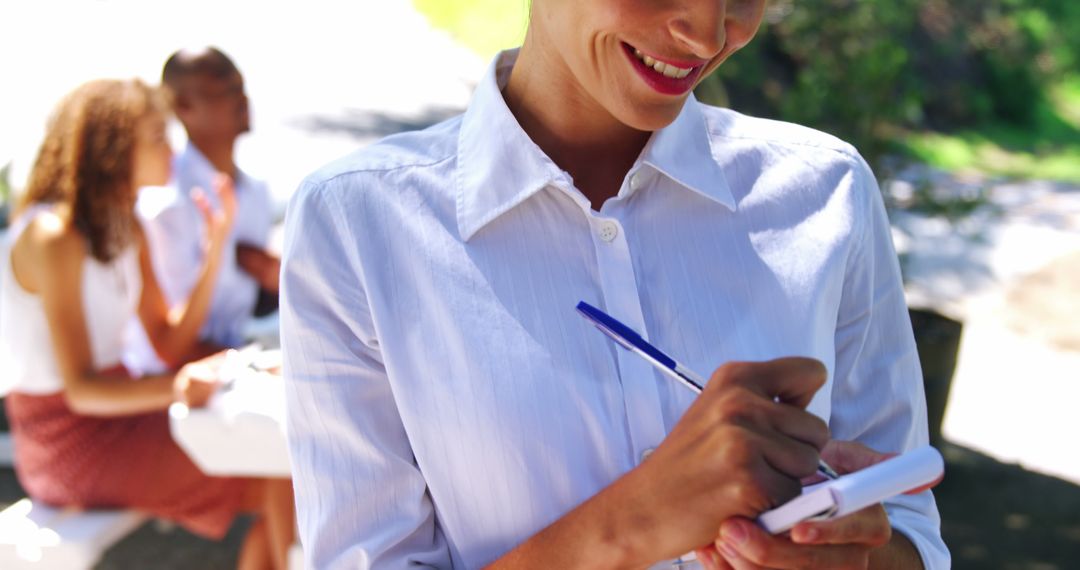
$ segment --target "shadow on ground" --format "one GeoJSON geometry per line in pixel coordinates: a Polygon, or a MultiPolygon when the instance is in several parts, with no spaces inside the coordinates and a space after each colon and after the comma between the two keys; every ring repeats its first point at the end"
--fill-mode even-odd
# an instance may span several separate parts
{"type": "Polygon", "coordinates": [[[293,120],[291,126],[316,134],[332,134],[345,135],[359,141],[366,141],[405,131],[420,130],[462,113],[462,109],[445,107],[429,107],[416,114],[404,115],[393,115],[381,112],[374,112],[356,109],[349,109],[338,115],[311,115],[293,120]]]}
{"type": "Polygon", "coordinates": [[[1010,570],[1064,570],[1077,568],[1080,563],[1080,487],[1063,480],[1025,470],[1018,465],[1002,463],[967,448],[946,444],[943,449],[947,465],[946,478],[935,491],[943,522],[943,535],[953,555],[953,568],[957,570],[993,569],[1010,570]]]}

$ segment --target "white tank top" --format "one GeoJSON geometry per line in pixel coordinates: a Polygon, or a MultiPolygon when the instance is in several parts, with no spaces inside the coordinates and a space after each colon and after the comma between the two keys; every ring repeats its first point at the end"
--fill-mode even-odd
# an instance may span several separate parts
{"type": "MultiPolygon", "coordinates": [[[[63,387],[41,297],[23,289],[15,279],[11,264],[11,248],[21,233],[34,218],[50,209],[49,205],[38,205],[25,212],[12,225],[0,248],[0,387],[0,395],[13,391],[37,395],[59,392],[63,387]]],[[[125,324],[135,315],[142,288],[138,249],[133,244],[108,263],[102,263],[88,255],[84,261],[81,284],[72,287],[71,294],[80,296],[95,370],[102,370],[119,364],[123,354],[125,324]]]]}

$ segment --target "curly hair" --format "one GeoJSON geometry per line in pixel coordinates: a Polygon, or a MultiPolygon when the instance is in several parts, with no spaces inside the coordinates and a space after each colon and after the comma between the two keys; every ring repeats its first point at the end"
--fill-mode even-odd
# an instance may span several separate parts
{"type": "Polygon", "coordinates": [[[107,263],[131,243],[138,227],[134,212],[135,192],[132,185],[137,124],[151,113],[165,112],[158,92],[139,80],[95,80],[80,86],[61,100],[51,116],[18,211],[32,204],[47,203],[62,205],[69,213],[69,223],[87,239],[91,256],[107,263]]]}

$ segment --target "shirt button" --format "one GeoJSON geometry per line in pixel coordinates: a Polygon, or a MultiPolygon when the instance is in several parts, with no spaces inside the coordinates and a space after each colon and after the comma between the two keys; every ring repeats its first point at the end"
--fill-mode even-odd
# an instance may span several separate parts
{"type": "Polygon", "coordinates": [[[656,450],[653,448],[646,448],[641,454],[641,461],[643,462],[656,450]]]}
{"type": "Polygon", "coordinates": [[[600,226],[599,235],[602,240],[606,242],[612,242],[618,234],[618,227],[616,223],[611,221],[603,221],[600,226]]]}
{"type": "Polygon", "coordinates": [[[630,190],[636,191],[640,189],[643,184],[642,179],[642,175],[639,173],[633,173],[630,178],[630,190]]]}

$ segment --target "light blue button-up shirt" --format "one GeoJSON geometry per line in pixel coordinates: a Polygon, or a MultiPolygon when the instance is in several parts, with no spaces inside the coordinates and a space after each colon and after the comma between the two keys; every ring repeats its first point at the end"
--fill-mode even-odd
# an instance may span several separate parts
{"type": "MultiPolygon", "coordinates": [[[[305,181],[288,208],[282,280],[282,339],[288,395],[288,429],[302,543],[314,568],[476,568],[492,561],[634,468],[669,432],[692,401],[693,394],[613,344],[574,312],[579,299],[601,307],[695,370],[710,371],[725,362],[803,355],[824,361],[830,377],[809,408],[828,421],[835,439],[858,440],[878,450],[902,451],[927,442],[925,407],[919,367],[884,209],[872,174],[852,147],[820,132],[701,105],[691,97],[674,123],[653,135],[615,197],[595,212],[571,179],[531,141],[508,110],[500,92],[516,55],[507,51],[494,62],[464,115],[422,131],[393,136],[322,169],[305,181]]],[[[894,528],[911,538],[930,569],[949,567],[933,497],[929,492],[895,499],[886,505],[894,528]]]]}
{"type": "MultiPolygon", "coordinates": [[[[145,231],[157,280],[170,307],[186,304],[205,264],[206,223],[191,195],[196,187],[202,189],[213,207],[219,207],[216,195],[212,190],[217,171],[205,156],[190,142],[173,161],[173,177],[168,186],[142,188],[135,210],[145,231]]],[[[237,264],[236,247],[239,242],[263,248],[268,242],[274,219],[271,197],[266,184],[241,172],[234,182],[237,210],[233,225],[224,247],[207,318],[199,334],[202,338],[223,346],[238,346],[244,342],[243,329],[252,317],[259,291],[259,284],[237,264]]],[[[137,320],[128,326],[125,365],[139,373],[156,373],[165,370],[137,320]]]]}

